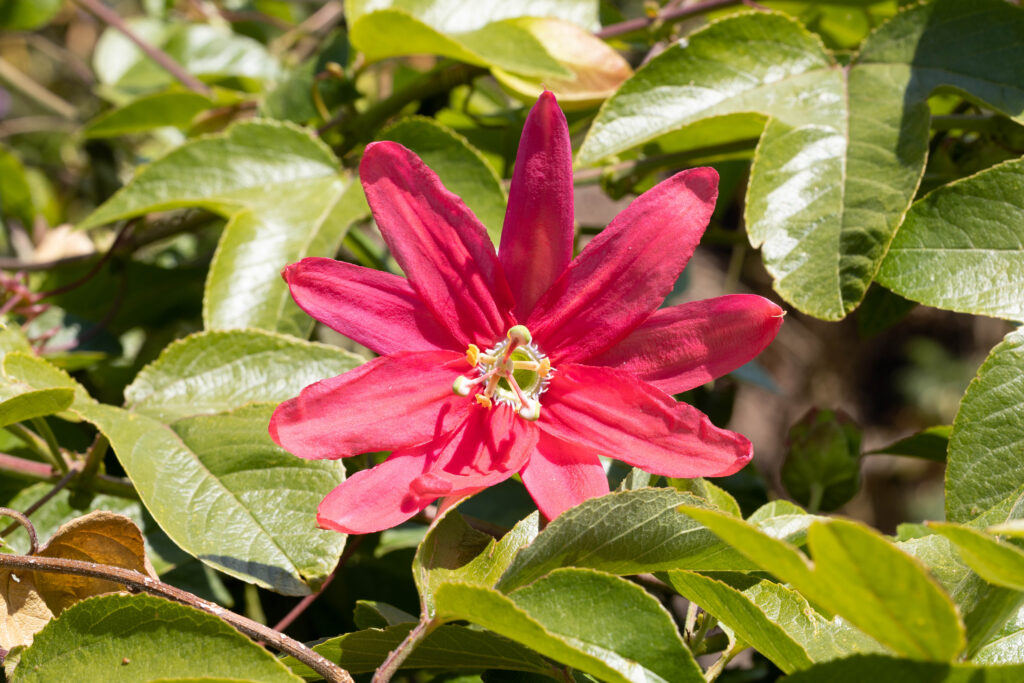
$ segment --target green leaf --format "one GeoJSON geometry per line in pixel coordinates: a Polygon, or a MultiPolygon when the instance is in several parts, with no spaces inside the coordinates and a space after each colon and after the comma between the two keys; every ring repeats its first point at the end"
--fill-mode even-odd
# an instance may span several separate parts
{"type": "Polygon", "coordinates": [[[697,508],[687,508],[686,513],[700,521],[753,562],[803,594],[808,600],[830,613],[837,614],[897,653],[923,659],[946,661],[954,659],[966,647],[964,627],[953,603],[921,565],[876,533],[855,522],[843,520],[813,523],[808,530],[808,545],[814,561],[813,565],[793,546],[766,535],[742,521],[721,513],[697,508]]]}
{"type": "Polygon", "coordinates": [[[817,37],[783,15],[762,12],[731,17],[712,24],[663,52],[642,68],[603,106],[579,152],[579,164],[590,164],[702,119],[734,113],[758,112],[769,116],[751,172],[745,216],[752,245],[759,246],[777,291],[800,310],[824,319],[841,319],[861,301],[916,190],[924,168],[930,117],[927,98],[937,87],[950,86],[1013,118],[1024,115],[1024,94],[1019,81],[1024,55],[1019,49],[1024,12],[1000,0],[940,0],[906,10],[870,35],[847,70],[834,61],[817,37]],[[990,58],[992,44],[1008,46],[997,61],[990,58]]]}
{"type": "Polygon", "coordinates": [[[506,208],[507,196],[500,178],[488,161],[463,137],[451,129],[428,118],[420,117],[407,117],[382,131],[377,139],[395,141],[411,149],[440,177],[446,188],[461,198],[486,227],[493,243],[497,246],[499,242],[506,208]]]}
{"type": "Polygon", "coordinates": [[[63,0],[4,0],[0,5],[0,27],[12,30],[29,30],[41,27],[49,22],[59,11],[63,4],[63,0]]]}
{"type": "Polygon", "coordinates": [[[883,650],[877,643],[838,618],[827,619],[814,610],[799,593],[771,581],[750,579],[742,590],[710,577],[692,572],[672,571],[667,573],[668,582],[682,595],[700,605],[703,609],[734,630],[738,638],[749,644],[787,673],[806,668],[816,662],[825,661],[861,652],[875,652],[883,650]]]}
{"type": "Polygon", "coordinates": [[[69,608],[40,631],[31,646],[22,652],[13,680],[19,683],[50,683],[54,681],[103,681],[107,683],[140,683],[167,678],[196,677],[236,678],[243,671],[246,679],[263,683],[294,683],[301,680],[264,649],[250,641],[220,619],[190,607],[146,595],[114,595],[87,599],[69,608]]]}
{"type": "Polygon", "coordinates": [[[946,463],[947,450],[952,429],[952,425],[940,425],[929,428],[884,447],[870,451],[866,454],[888,454],[915,457],[942,463],[946,463]]]}
{"type": "Polygon", "coordinates": [[[352,44],[371,62],[393,57],[415,54],[433,54],[480,66],[502,68],[508,71],[538,77],[550,76],[571,77],[571,72],[556,61],[520,20],[510,19],[487,24],[474,30],[447,34],[437,30],[406,12],[395,10],[378,10],[362,16],[351,23],[350,34],[352,44]]]}
{"type": "Polygon", "coordinates": [[[237,123],[224,133],[195,140],[179,147],[141,170],[133,180],[82,222],[80,228],[88,228],[152,212],[198,206],[229,218],[207,277],[203,319],[208,329],[254,327],[306,337],[312,327],[312,320],[294,304],[279,273],[284,266],[307,256],[334,256],[348,225],[367,211],[361,189],[340,167],[334,154],[307,130],[281,122],[257,121],[237,123]]]}
{"type": "Polygon", "coordinates": [[[109,406],[97,405],[82,412],[82,416],[95,424],[106,436],[150,512],[171,539],[183,549],[222,572],[284,594],[302,595],[319,585],[335,567],[346,536],[316,528],[315,511],[321,499],[344,480],[344,467],[336,461],[302,461],[276,446],[265,431],[274,404],[255,404],[235,411],[181,419],[170,425],[109,406]]]}
{"type": "Polygon", "coordinates": [[[742,517],[742,511],[736,499],[728,492],[704,478],[682,479],[668,478],[668,484],[678,491],[691,493],[706,500],[716,508],[737,517],[742,517]]]}
{"type": "Polygon", "coordinates": [[[992,639],[985,643],[971,659],[972,663],[990,665],[1024,664],[1024,607],[1014,615],[992,639]]]}
{"type": "Polygon", "coordinates": [[[790,428],[787,440],[788,447],[780,474],[781,482],[790,496],[814,512],[821,510],[830,511],[838,509],[855,495],[860,486],[860,459],[861,429],[851,418],[841,411],[812,409],[790,428]]]}
{"type": "Polygon", "coordinates": [[[54,388],[35,390],[27,385],[19,383],[5,383],[0,386],[0,428],[37,417],[49,416],[65,410],[71,405],[74,397],[74,390],[69,388],[54,388]]]}
{"type": "Polygon", "coordinates": [[[158,359],[143,369],[125,390],[126,405],[133,410],[158,420],[171,421],[187,416],[229,410],[250,402],[278,403],[296,395],[306,386],[322,379],[340,374],[362,363],[364,359],[339,348],[257,330],[234,330],[197,333],[173,343],[165,348],[158,359]]]}
{"type": "Polygon", "coordinates": [[[980,531],[950,523],[932,522],[928,525],[939,534],[947,538],[958,548],[963,559],[977,574],[990,583],[1024,592],[1024,551],[1010,543],[1004,542],[980,531]]]}
{"type": "Polygon", "coordinates": [[[907,298],[936,308],[1024,321],[1024,220],[1024,160],[1012,160],[935,190],[913,205],[890,247],[877,278],[880,283],[907,298]]]}
{"type": "Polygon", "coordinates": [[[191,92],[163,92],[139,98],[124,106],[103,113],[86,124],[81,133],[88,138],[104,138],[146,132],[158,127],[169,126],[185,129],[189,127],[196,115],[214,105],[212,100],[206,96],[191,92]]]}
{"type": "Polygon", "coordinates": [[[785,683],[818,683],[825,680],[831,683],[861,683],[872,680],[881,681],[917,681],[931,683],[1015,683],[1024,677],[1024,666],[984,667],[971,664],[951,664],[917,661],[874,654],[855,656],[818,665],[785,678],[785,683]]]}
{"type": "MultiPolygon", "coordinates": [[[[243,86],[246,81],[271,81],[280,74],[281,68],[277,61],[259,41],[233,32],[227,27],[201,23],[173,24],[145,18],[133,18],[126,23],[147,42],[162,49],[188,72],[208,82],[229,79],[232,86],[243,86]]],[[[100,37],[93,55],[93,65],[104,94],[118,101],[149,93],[160,91],[177,84],[172,75],[149,58],[132,42],[117,30],[109,27],[100,37]]]]}
{"type": "Polygon", "coordinates": [[[266,430],[274,403],[255,403],[230,411],[182,418],[170,423],[94,401],[72,378],[42,360],[16,351],[5,356],[2,366],[7,377],[38,387],[70,387],[77,390],[68,417],[89,421],[105,435],[149,512],[164,531],[179,547],[216,569],[246,581],[289,595],[307,594],[328,576],[338,561],[346,536],[317,528],[314,511],[324,496],[345,480],[344,466],[338,461],[309,461],[294,457],[274,444],[266,430]]]}
{"type": "Polygon", "coordinates": [[[503,0],[478,0],[470,5],[458,0],[358,0],[345,0],[345,12],[347,20],[354,22],[371,12],[387,8],[405,11],[443,33],[457,33],[476,29],[493,22],[522,16],[541,17],[553,17],[577,24],[586,29],[595,30],[599,27],[599,3],[595,0],[518,0],[514,3],[503,0]]]}
{"type": "Polygon", "coordinates": [[[546,656],[607,681],[624,683],[639,680],[679,683],[703,681],[703,675],[680,637],[670,616],[655,599],[638,586],[623,579],[591,570],[573,568],[556,570],[507,596],[484,587],[457,583],[442,583],[436,595],[438,617],[446,619],[465,619],[512,639],[546,656]]]}
{"type": "Polygon", "coordinates": [[[724,549],[714,536],[677,511],[679,505],[708,505],[692,495],[665,489],[640,489],[588,500],[562,514],[548,525],[531,544],[517,555],[497,585],[504,592],[528,584],[557,568],[565,566],[588,567],[611,573],[623,575],[686,567],[723,554],[724,549]]]}
{"type": "Polygon", "coordinates": [[[539,513],[534,513],[524,519],[498,541],[483,533],[472,529],[456,511],[450,509],[443,518],[434,524],[418,547],[413,566],[413,574],[426,614],[432,616],[434,612],[434,594],[442,583],[456,581],[493,587],[520,550],[536,538],[539,528],[539,513]]]}
{"type": "MultiPolygon", "coordinates": [[[[442,625],[429,633],[402,664],[402,668],[419,669],[485,669],[522,671],[550,675],[552,667],[546,660],[526,647],[493,633],[457,625],[442,625]]],[[[382,629],[368,629],[329,639],[311,648],[353,674],[373,672],[410,632],[415,623],[405,623],[382,629]]],[[[319,680],[319,675],[292,657],[283,660],[295,673],[312,680],[319,680]]]]}
{"type": "Polygon", "coordinates": [[[963,522],[974,518],[1015,492],[1024,480],[1024,331],[1018,330],[1009,334],[992,351],[969,386],[960,404],[950,437],[946,481],[946,514],[949,521],[963,522]]]}
{"type": "MultiPolygon", "coordinates": [[[[3,147],[0,147],[0,218],[11,217],[17,218],[24,226],[32,226],[35,214],[36,213],[31,190],[24,166],[18,156],[3,147]]],[[[0,235],[0,247],[7,248],[6,231],[0,235]]]]}

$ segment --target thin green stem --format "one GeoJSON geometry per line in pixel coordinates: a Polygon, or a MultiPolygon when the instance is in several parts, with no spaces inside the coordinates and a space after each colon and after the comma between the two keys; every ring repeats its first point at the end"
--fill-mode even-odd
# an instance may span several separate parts
{"type": "Polygon", "coordinates": [[[736,639],[722,654],[705,672],[705,679],[707,683],[710,683],[716,680],[724,670],[727,664],[740,652],[746,649],[747,645],[736,639]]]}
{"type": "Polygon", "coordinates": [[[98,433],[93,443],[85,454],[84,462],[79,480],[79,486],[83,488],[88,488],[97,475],[109,445],[107,437],[101,433],[98,433]]]}
{"type": "Polygon", "coordinates": [[[808,513],[813,514],[818,514],[823,499],[824,487],[822,483],[817,481],[810,484],[810,496],[807,508],[808,513]]]}
{"type": "MultiPolygon", "coordinates": [[[[4,428],[23,442],[30,450],[48,463],[53,467],[59,469],[59,465],[56,459],[54,459],[52,452],[45,440],[21,424],[14,424],[8,425],[4,428]]],[[[60,470],[62,472],[67,470],[66,463],[64,469],[60,470]]]]}
{"type": "Polygon", "coordinates": [[[2,58],[0,58],[0,79],[25,96],[50,111],[67,120],[74,120],[77,116],[77,109],[72,105],[40,85],[27,75],[2,58]]]}
{"type": "Polygon", "coordinates": [[[32,423],[38,433],[44,440],[49,451],[51,464],[65,474],[68,470],[68,465],[65,460],[56,437],[49,425],[44,418],[40,417],[32,418],[32,423]]]}
{"type": "Polygon", "coordinates": [[[419,643],[427,637],[442,622],[429,618],[421,618],[417,625],[397,647],[389,653],[386,659],[376,671],[370,683],[386,683],[391,680],[402,664],[408,657],[419,643]]]}

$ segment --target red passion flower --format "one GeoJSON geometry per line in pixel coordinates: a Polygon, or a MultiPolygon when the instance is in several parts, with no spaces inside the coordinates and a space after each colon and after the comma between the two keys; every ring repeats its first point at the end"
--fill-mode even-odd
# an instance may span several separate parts
{"type": "Polygon", "coordinates": [[[394,142],[378,142],[366,147],[359,174],[381,234],[407,278],[324,258],[305,258],[282,273],[297,304],[311,316],[381,355],[360,367],[309,386],[275,410],[269,434],[280,446],[305,459],[340,458],[373,451],[393,451],[384,463],[352,475],[320,503],[319,525],[347,533],[368,533],[396,526],[439,498],[459,499],[518,474],[543,515],[550,520],[585,499],[609,493],[608,481],[598,455],[607,455],[652,473],[675,477],[724,476],[738,471],[752,456],[751,444],[744,436],[715,427],[703,413],[671,396],[729,372],[754,357],[773,339],[782,321],[782,310],[761,296],[733,295],[659,309],[698,243],[716,202],[718,176],[710,167],[680,172],[637,198],[573,259],[573,190],[570,141],[566,121],[552,94],[544,93],[529,114],[520,143],[499,250],[495,251],[482,224],[413,152],[394,142]]]}

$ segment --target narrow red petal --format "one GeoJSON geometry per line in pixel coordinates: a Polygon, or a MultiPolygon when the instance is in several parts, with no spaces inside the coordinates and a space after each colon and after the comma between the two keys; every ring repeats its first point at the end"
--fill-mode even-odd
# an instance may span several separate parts
{"type": "Polygon", "coordinates": [[[435,464],[412,484],[413,491],[423,496],[464,497],[501,482],[520,470],[535,447],[540,433],[537,426],[518,417],[510,407],[500,405],[492,409],[473,406],[469,416],[449,441],[440,445],[434,452],[435,464]]]}
{"type": "Polygon", "coordinates": [[[541,347],[557,366],[559,362],[581,362],[605,351],[645,320],[664,300],[695,249],[714,209],[717,192],[717,174],[712,168],[699,168],[681,172],[659,184],[633,201],[604,231],[591,241],[555,284],[541,297],[526,323],[541,347]]]}
{"type": "Polygon", "coordinates": [[[782,323],[784,311],[771,301],[757,295],[729,295],[658,310],[623,340],[610,349],[588,361],[592,365],[615,367],[626,371],[670,394],[680,393],[728,373],[753,359],[774,339],[782,323]]]}
{"type": "Polygon", "coordinates": [[[394,142],[378,142],[367,146],[360,167],[360,175],[370,207],[387,244],[408,278],[410,284],[433,315],[463,347],[471,343],[488,346],[503,336],[512,324],[511,311],[514,301],[497,256],[483,226],[459,198],[446,189],[436,175],[410,150],[394,142]]]}
{"type": "Polygon", "coordinates": [[[519,145],[499,251],[499,257],[516,300],[515,314],[521,320],[526,318],[539,298],[558,278],[567,267],[572,257],[574,221],[571,146],[567,122],[552,93],[545,91],[528,115],[519,145]]]}
{"type": "Polygon", "coordinates": [[[430,504],[430,500],[415,495],[410,492],[411,482],[422,474],[430,463],[423,452],[395,452],[384,462],[370,469],[357,472],[327,495],[320,504],[317,513],[317,522],[323,528],[351,534],[371,533],[393,527],[406,521],[430,504]]]}
{"type": "Polygon", "coordinates": [[[452,382],[469,367],[463,355],[450,351],[429,351],[397,354],[378,358],[348,372],[307,386],[298,396],[279,405],[271,418],[269,430],[274,441],[295,455],[310,459],[339,458],[372,451],[390,450],[430,440],[450,430],[465,418],[471,402],[453,393],[452,382]]]}
{"type": "Polygon", "coordinates": [[[440,349],[462,350],[445,328],[436,321],[404,278],[380,271],[326,258],[310,257],[287,266],[282,274],[296,303],[309,315],[351,339],[382,355],[405,351],[424,351],[440,349]]]}
{"type": "Polygon", "coordinates": [[[553,520],[565,511],[588,499],[609,493],[609,486],[605,471],[596,453],[585,448],[567,443],[542,431],[537,446],[529,460],[520,472],[524,484],[542,514],[549,520],[553,520]]]}
{"type": "Polygon", "coordinates": [[[684,403],[678,403],[668,395],[624,371],[580,365],[567,364],[560,366],[545,396],[540,425],[545,432],[570,443],[576,443],[655,474],[676,477],[724,476],[735,472],[751,459],[751,443],[741,435],[715,427],[703,413],[684,403]]]}

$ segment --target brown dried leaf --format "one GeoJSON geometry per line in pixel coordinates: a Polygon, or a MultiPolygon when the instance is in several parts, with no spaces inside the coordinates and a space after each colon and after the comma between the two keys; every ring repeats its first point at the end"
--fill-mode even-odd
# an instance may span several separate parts
{"type": "MultiPolygon", "coordinates": [[[[62,525],[37,555],[41,557],[72,559],[125,568],[143,573],[155,579],[156,575],[146,555],[142,533],[130,518],[107,511],[95,511],[62,525]]],[[[125,590],[121,584],[100,579],[62,574],[37,572],[35,582],[39,592],[54,614],[58,614],[71,605],[87,597],[125,590]]]]}
{"type": "Polygon", "coordinates": [[[0,571],[0,647],[9,650],[18,645],[27,645],[31,643],[34,635],[46,625],[53,615],[36,590],[32,573],[20,572],[0,571]]]}

